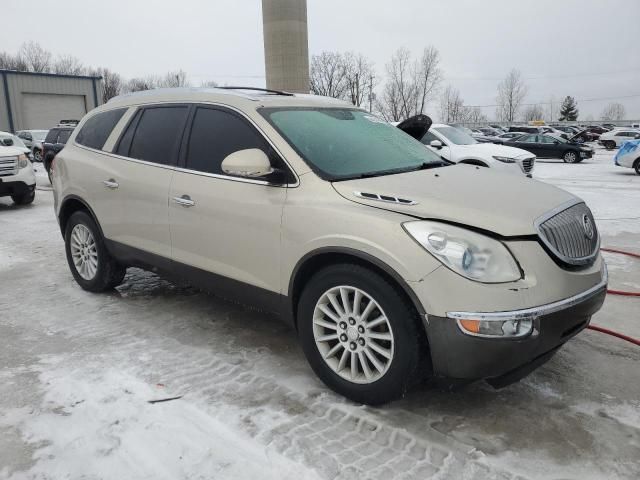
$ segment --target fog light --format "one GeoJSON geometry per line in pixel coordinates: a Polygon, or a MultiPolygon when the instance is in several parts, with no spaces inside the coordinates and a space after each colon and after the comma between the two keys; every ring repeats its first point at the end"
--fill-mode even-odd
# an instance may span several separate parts
{"type": "Polygon", "coordinates": [[[533,329],[533,323],[532,319],[489,320],[481,320],[459,319],[457,321],[458,326],[462,332],[469,335],[485,337],[508,338],[517,338],[529,335],[533,329]]]}

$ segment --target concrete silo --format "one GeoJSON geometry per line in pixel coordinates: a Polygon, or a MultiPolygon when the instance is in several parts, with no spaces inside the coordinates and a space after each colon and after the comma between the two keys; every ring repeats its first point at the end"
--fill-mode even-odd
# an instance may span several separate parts
{"type": "Polygon", "coordinates": [[[307,18],[307,0],[262,0],[266,80],[266,88],[304,93],[309,93],[309,68],[307,18]]]}

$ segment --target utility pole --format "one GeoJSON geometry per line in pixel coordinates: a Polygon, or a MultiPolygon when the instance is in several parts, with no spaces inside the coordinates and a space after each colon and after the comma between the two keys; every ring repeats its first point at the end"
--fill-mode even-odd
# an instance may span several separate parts
{"type": "Polygon", "coordinates": [[[371,74],[369,80],[369,112],[372,113],[372,102],[374,98],[373,87],[373,82],[374,76],[375,75],[371,74]]]}

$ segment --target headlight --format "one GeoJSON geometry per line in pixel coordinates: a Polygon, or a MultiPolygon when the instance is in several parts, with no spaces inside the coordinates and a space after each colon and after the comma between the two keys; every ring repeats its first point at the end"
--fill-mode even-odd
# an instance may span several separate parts
{"type": "Polygon", "coordinates": [[[513,158],[501,156],[493,156],[494,159],[504,163],[514,163],[517,161],[513,158]]]}
{"type": "Polygon", "coordinates": [[[521,278],[521,271],[510,251],[501,242],[487,236],[462,228],[439,222],[425,221],[415,221],[402,224],[406,231],[413,238],[430,253],[446,266],[455,272],[469,279],[485,283],[498,283],[515,281],[521,278]]]}
{"type": "Polygon", "coordinates": [[[28,166],[29,162],[29,160],[26,154],[20,154],[18,158],[18,168],[20,169],[25,168],[28,166]]]}

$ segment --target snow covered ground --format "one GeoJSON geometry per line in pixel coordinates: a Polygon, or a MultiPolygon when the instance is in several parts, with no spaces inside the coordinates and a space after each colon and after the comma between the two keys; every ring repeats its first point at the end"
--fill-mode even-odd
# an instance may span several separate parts
{"type": "MultiPolygon", "coordinates": [[[[498,392],[481,383],[455,392],[426,387],[391,405],[375,409],[352,404],[328,391],[314,376],[297,345],[295,333],[272,317],[164,280],[144,271],[130,269],[123,286],[111,294],[97,295],[82,291],[73,281],[65,262],[62,240],[53,214],[52,195],[42,170],[35,205],[25,208],[14,207],[9,200],[0,199],[0,479],[245,479],[420,478],[485,479],[538,478],[607,479],[640,477],[640,386],[638,382],[639,348],[589,330],[569,342],[551,361],[523,381],[498,392]],[[182,398],[161,403],[148,402],[178,396],[182,398]]],[[[640,250],[640,176],[612,165],[612,153],[599,149],[594,159],[574,166],[557,161],[539,162],[534,177],[569,190],[587,200],[595,214],[605,245],[640,250]]],[[[610,296],[593,322],[640,338],[640,300],[610,296]]],[[[613,287],[640,289],[640,261],[607,255],[613,287]]]]}

